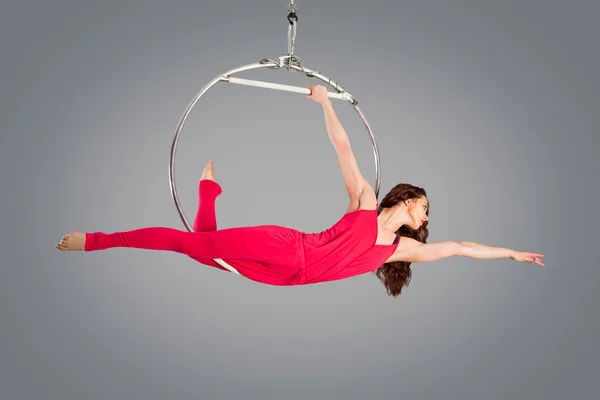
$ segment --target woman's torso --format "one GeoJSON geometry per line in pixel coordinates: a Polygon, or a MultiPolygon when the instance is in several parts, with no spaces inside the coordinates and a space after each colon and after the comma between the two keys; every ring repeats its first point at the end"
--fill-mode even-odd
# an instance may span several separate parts
{"type": "Polygon", "coordinates": [[[377,220],[378,210],[359,209],[345,214],[337,223],[327,230],[317,233],[304,234],[305,274],[305,284],[343,279],[373,271],[380,267],[393,253],[397,246],[397,240],[389,244],[377,244],[379,230],[377,220]]]}

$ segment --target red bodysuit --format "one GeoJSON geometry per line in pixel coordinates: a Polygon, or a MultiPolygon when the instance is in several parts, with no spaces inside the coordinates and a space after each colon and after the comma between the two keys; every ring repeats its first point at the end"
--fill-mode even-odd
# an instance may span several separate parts
{"type": "Polygon", "coordinates": [[[215,199],[221,192],[221,187],[215,181],[201,180],[199,186],[199,205],[192,232],[160,227],[152,227],[109,234],[99,232],[86,234],[85,251],[95,251],[118,247],[126,247],[153,250],[164,250],[182,253],[203,264],[225,270],[212,259],[221,259],[233,267],[244,277],[262,283],[281,286],[310,284],[348,278],[376,270],[393,254],[397,246],[398,236],[393,245],[375,245],[378,230],[377,210],[357,210],[346,214],[330,228],[320,233],[305,233],[289,228],[273,225],[242,227],[217,230],[215,211],[215,199]]]}

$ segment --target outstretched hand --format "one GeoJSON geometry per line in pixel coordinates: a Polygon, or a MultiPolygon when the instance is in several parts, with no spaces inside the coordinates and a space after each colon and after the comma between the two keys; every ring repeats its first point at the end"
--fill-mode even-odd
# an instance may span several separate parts
{"type": "Polygon", "coordinates": [[[327,101],[328,101],[328,92],[326,88],[324,86],[320,85],[308,85],[308,89],[312,92],[306,96],[307,98],[315,101],[321,104],[322,104],[327,101]]]}
{"type": "Polygon", "coordinates": [[[543,263],[543,259],[544,255],[543,254],[524,252],[515,251],[511,256],[511,258],[517,261],[523,262],[527,262],[529,264],[535,263],[543,267],[545,264],[543,263]]]}

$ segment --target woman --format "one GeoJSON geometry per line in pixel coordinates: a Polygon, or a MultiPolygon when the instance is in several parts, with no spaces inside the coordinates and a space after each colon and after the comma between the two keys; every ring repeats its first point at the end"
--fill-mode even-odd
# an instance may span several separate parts
{"type": "Polygon", "coordinates": [[[336,151],[341,168],[343,180],[349,196],[349,205],[343,217],[329,229],[318,233],[305,233],[289,228],[273,225],[234,228],[217,230],[215,211],[215,200],[223,191],[215,180],[212,161],[206,166],[199,184],[199,207],[194,223],[194,232],[189,232],[161,227],[153,227],[109,234],[72,232],[64,236],[56,248],[63,251],[81,250],[93,251],[122,247],[172,251],[184,254],[203,264],[226,270],[212,260],[221,258],[248,279],[271,285],[301,285],[343,279],[374,271],[386,288],[389,295],[398,296],[411,279],[410,263],[432,261],[454,256],[463,256],[480,259],[507,258],[543,266],[542,254],[523,252],[469,242],[442,242],[427,244],[429,205],[425,190],[409,184],[397,184],[378,205],[374,191],[359,171],[348,137],[337,117],[324,86],[308,86],[312,93],[306,96],[323,106],[328,135],[336,151]]]}

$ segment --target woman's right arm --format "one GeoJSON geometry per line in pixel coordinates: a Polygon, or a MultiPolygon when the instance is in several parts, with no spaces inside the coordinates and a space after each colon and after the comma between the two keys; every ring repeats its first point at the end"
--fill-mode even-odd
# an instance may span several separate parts
{"type": "Polygon", "coordinates": [[[335,149],[341,169],[344,184],[350,199],[350,203],[347,212],[355,210],[359,208],[376,208],[377,201],[373,190],[360,171],[351,147],[349,138],[346,132],[336,114],[332,104],[327,95],[326,89],[322,86],[309,86],[311,93],[307,97],[321,104],[323,108],[328,135],[335,149]]]}

